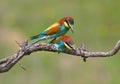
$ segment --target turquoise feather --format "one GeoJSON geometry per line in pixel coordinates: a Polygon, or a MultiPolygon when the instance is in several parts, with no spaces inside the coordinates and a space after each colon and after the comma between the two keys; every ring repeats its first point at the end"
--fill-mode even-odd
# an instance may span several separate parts
{"type": "Polygon", "coordinates": [[[53,43],[53,44],[56,48],[56,50],[61,51],[71,50],[75,51],[74,45],[71,43],[73,42],[71,38],[67,36],[61,36],[56,38],[55,38],[49,43],[53,43]],[[64,39],[64,40],[63,41],[63,39],[64,39]],[[66,47],[66,45],[67,45],[67,46],[66,47]],[[69,48],[68,49],[68,47],[69,47],[69,48]]]}
{"type": "Polygon", "coordinates": [[[67,28],[65,28],[64,23],[61,27],[59,32],[54,34],[48,35],[46,35],[46,33],[47,31],[42,32],[42,33],[32,37],[31,38],[33,39],[28,42],[29,45],[32,45],[40,41],[45,40],[52,38],[53,38],[66,34],[69,29],[67,28]]]}
{"type": "Polygon", "coordinates": [[[70,28],[73,33],[73,29],[74,21],[72,17],[66,16],[68,17],[65,17],[61,19],[60,20],[49,27],[44,31],[41,33],[32,37],[31,38],[28,43],[30,45],[32,45],[40,41],[45,40],[52,38],[55,38],[59,36],[65,35],[68,31],[70,28]]]}

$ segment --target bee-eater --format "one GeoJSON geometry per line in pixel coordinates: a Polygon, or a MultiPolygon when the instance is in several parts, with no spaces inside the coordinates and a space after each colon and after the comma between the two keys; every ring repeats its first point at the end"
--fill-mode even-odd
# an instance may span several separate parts
{"type": "Polygon", "coordinates": [[[72,17],[66,16],[68,17],[65,17],[61,19],[60,20],[49,27],[41,33],[37,35],[31,37],[31,41],[27,44],[32,45],[42,40],[46,40],[50,38],[53,38],[66,34],[69,29],[71,29],[72,33],[73,31],[74,19],[72,17]]]}
{"type": "Polygon", "coordinates": [[[75,49],[73,45],[74,45],[74,43],[71,37],[69,36],[67,36],[63,35],[65,36],[60,36],[56,38],[55,38],[49,43],[53,43],[56,48],[56,50],[60,51],[64,51],[68,50],[71,51],[75,51],[75,49]]]}

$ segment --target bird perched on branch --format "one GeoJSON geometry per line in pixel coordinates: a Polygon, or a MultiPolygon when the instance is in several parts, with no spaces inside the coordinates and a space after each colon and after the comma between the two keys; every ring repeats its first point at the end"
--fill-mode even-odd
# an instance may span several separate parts
{"type": "Polygon", "coordinates": [[[71,37],[69,36],[67,36],[63,35],[65,36],[60,36],[56,38],[55,38],[49,43],[53,43],[56,48],[56,50],[60,51],[64,51],[68,50],[71,51],[75,51],[74,44],[74,43],[71,37]]]}
{"type": "Polygon", "coordinates": [[[69,29],[71,29],[72,33],[73,31],[74,19],[72,17],[66,16],[68,17],[65,17],[61,19],[57,22],[52,25],[45,30],[39,34],[31,37],[31,39],[29,43],[27,44],[32,45],[42,40],[46,40],[50,38],[53,38],[66,34],[69,29]]]}

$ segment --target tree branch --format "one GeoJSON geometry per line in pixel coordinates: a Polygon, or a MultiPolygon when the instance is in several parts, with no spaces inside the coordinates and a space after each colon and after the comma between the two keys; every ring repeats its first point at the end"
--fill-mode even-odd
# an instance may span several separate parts
{"type": "Polygon", "coordinates": [[[28,46],[28,41],[24,41],[23,43],[18,43],[17,41],[15,42],[19,45],[19,49],[18,52],[11,56],[4,58],[0,60],[0,73],[6,72],[10,70],[20,59],[26,55],[29,55],[34,52],[39,51],[43,51],[56,52],[68,54],[75,56],[79,56],[83,57],[83,60],[86,61],[86,58],[91,57],[107,57],[115,55],[119,50],[120,48],[120,39],[116,44],[114,48],[111,50],[107,52],[91,52],[86,49],[84,44],[80,45],[82,46],[78,48],[76,48],[76,51],[58,51],[56,50],[54,45],[52,44],[45,43],[37,44],[30,46],[28,46]]]}

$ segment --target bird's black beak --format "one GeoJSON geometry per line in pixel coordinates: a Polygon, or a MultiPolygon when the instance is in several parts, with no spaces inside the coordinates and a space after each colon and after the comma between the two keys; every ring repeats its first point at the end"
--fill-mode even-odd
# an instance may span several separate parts
{"type": "Polygon", "coordinates": [[[74,33],[73,28],[73,24],[70,24],[70,22],[66,20],[65,20],[72,32],[73,33],[74,33]]]}
{"type": "Polygon", "coordinates": [[[70,26],[72,33],[74,33],[73,26],[74,25],[70,25],[70,26]]]}

